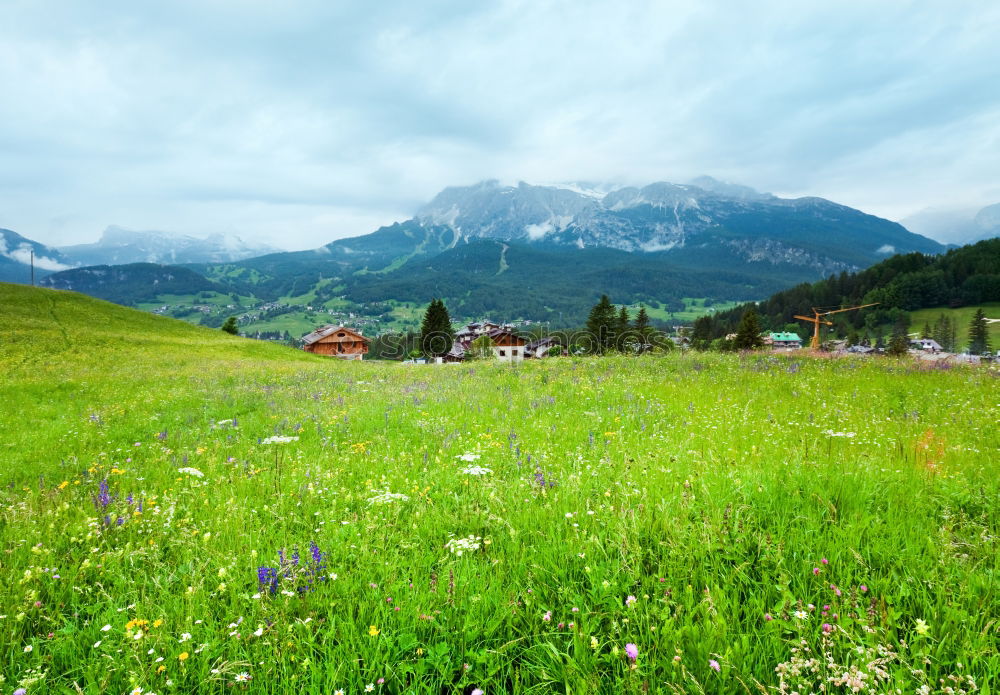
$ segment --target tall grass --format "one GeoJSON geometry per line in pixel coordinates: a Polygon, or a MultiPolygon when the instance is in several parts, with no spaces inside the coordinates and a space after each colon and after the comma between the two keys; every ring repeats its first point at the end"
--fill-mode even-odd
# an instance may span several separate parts
{"type": "Polygon", "coordinates": [[[3,321],[0,504],[0,691],[118,693],[336,692],[426,693],[627,692],[814,692],[821,681],[829,692],[919,692],[970,691],[969,676],[987,693],[1000,683],[997,576],[998,491],[997,375],[982,369],[922,370],[905,362],[776,359],[769,356],[682,355],[547,361],[514,368],[495,365],[428,367],[332,362],[64,294],[0,287],[0,317],[3,321]]]}

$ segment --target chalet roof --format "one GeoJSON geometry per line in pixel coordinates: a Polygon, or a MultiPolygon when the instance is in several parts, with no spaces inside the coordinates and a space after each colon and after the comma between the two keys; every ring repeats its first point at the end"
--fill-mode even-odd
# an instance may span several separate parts
{"type": "Polygon", "coordinates": [[[486,333],[491,339],[495,341],[499,338],[508,336],[518,342],[518,345],[523,345],[528,341],[526,341],[518,335],[512,331],[501,328],[495,328],[486,333]]]}
{"type": "Polygon", "coordinates": [[[790,341],[802,341],[801,337],[796,333],[788,332],[772,332],[769,337],[773,341],[787,342],[790,341]]]}
{"type": "Polygon", "coordinates": [[[559,343],[555,338],[550,337],[546,337],[528,343],[526,346],[527,350],[532,351],[540,347],[543,347],[559,343]]]}
{"type": "Polygon", "coordinates": [[[340,325],[326,325],[302,337],[302,345],[309,345],[314,343],[337,332],[342,331],[350,333],[354,337],[359,338],[366,342],[370,342],[369,339],[364,337],[356,330],[340,325]]]}

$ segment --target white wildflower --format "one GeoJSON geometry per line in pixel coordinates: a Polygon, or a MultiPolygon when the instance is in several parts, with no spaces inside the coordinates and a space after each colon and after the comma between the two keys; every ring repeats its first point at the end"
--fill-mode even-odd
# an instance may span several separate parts
{"type": "Polygon", "coordinates": [[[468,475],[473,475],[478,476],[490,474],[492,472],[490,468],[479,466],[470,466],[460,470],[461,473],[468,475]]]}

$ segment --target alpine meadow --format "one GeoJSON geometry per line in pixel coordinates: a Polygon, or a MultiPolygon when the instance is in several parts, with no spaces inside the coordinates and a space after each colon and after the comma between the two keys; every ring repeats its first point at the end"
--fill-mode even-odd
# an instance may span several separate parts
{"type": "Polygon", "coordinates": [[[996,367],[925,363],[906,359],[819,359],[795,354],[682,352],[428,366],[333,360],[129,309],[69,292],[0,283],[0,454],[5,462],[0,499],[0,693],[485,693],[994,693],[1000,688],[1000,475],[1000,392],[996,367]]]}

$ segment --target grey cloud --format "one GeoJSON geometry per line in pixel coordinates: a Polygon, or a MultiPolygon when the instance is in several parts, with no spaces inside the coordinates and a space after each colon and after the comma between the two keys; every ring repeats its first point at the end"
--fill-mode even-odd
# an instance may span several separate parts
{"type": "Polygon", "coordinates": [[[219,231],[302,249],[404,218],[443,187],[485,179],[643,183],[709,174],[781,193],[820,195],[879,214],[899,217],[930,205],[983,205],[1000,199],[995,171],[1000,171],[1000,51],[992,40],[1000,31],[1000,5],[976,0],[956,5],[908,2],[816,4],[775,0],[760,3],[652,2],[388,2],[369,7],[348,3],[185,0],[172,3],[79,3],[68,0],[11,2],[0,30],[0,123],[0,224],[52,245],[92,240],[109,224],[201,234],[219,231]]]}

